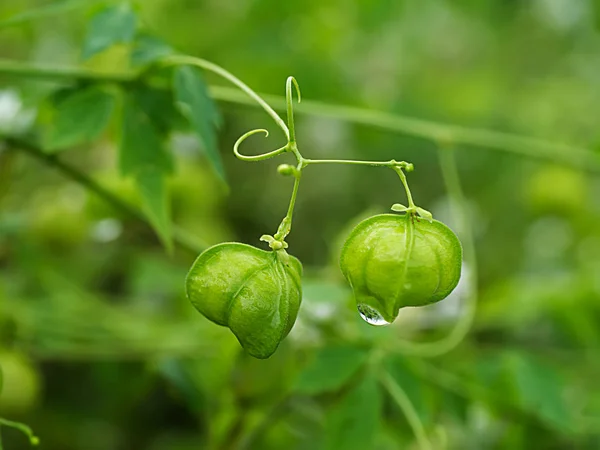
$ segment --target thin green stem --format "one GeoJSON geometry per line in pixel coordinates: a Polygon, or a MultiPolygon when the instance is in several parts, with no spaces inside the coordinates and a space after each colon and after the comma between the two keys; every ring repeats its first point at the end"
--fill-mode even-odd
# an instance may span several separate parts
{"type": "Polygon", "coordinates": [[[159,63],[166,66],[177,65],[187,65],[199,67],[214,73],[230,82],[236,86],[251,98],[265,110],[282,130],[289,142],[290,138],[290,132],[284,121],[270,105],[258,94],[243,82],[225,69],[209,61],[195,57],[183,55],[168,56],[159,63]]]}
{"type": "Polygon", "coordinates": [[[321,164],[339,164],[356,165],[360,165],[376,167],[392,167],[400,164],[394,160],[386,161],[372,161],[350,160],[328,159],[320,159],[316,160],[312,159],[304,159],[304,165],[321,164]]]}
{"type": "Polygon", "coordinates": [[[401,167],[393,166],[394,171],[398,174],[405,189],[407,197],[409,209],[414,210],[416,209],[416,206],[413,200],[413,198],[405,175],[401,167]]]}
{"type": "MultiPolygon", "coordinates": [[[[39,444],[39,438],[35,436],[31,428],[24,424],[0,418],[0,426],[5,426],[10,427],[16,429],[20,431],[28,437],[31,444],[35,446],[39,444]]],[[[0,444],[0,450],[1,448],[1,442],[0,444]]]]}
{"type": "Polygon", "coordinates": [[[475,316],[477,301],[477,261],[474,240],[467,211],[466,200],[461,186],[453,150],[449,148],[438,149],[439,160],[445,184],[451,200],[455,215],[460,226],[465,261],[469,270],[468,277],[465,310],[454,327],[449,334],[440,340],[432,342],[393,341],[388,350],[404,354],[425,357],[435,357],[449,352],[461,343],[471,329],[475,316]]]}
{"type": "Polygon", "coordinates": [[[33,64],[10,60],[0,59],[0,74],[21,77],[46,79],[64,81],[89,81],[113,83],[124,83],[131,82],[137,79],[139,75],[137,72],[106,72],[78,67],[60,67],[47,65],[33,64]]]}
{"type": "Polygon", "coordinates": [[[292,220],[296,199],[298,193],[301,176],[299,170],[295,177],[293,189],[287,213],[280,225],[277,232],[273,237],[277,240],[284,240],[291,231],[292,220]]]}
{"type": "Polygon", "coordinates": [[[351,160],[323,159],[321,160],[303,159],[303,165],[305,166],[313,164],[339,164],[360,165],[374,167],[391,167],[399,176],[405,189],[407,196],[409,205],[409,209],[415,211],[416,209],[408,183],[405,175],[402,169],[412,170],[413,165],[404,161],[400,162],[395,160],[385,161],[373,161],[351,160]]]}
{"type": "MultiPolygon", "coordinates": [[[[576,146],[557,143],[514,134],[482,129],[461,127],[378,111],[313,101],[304,101],[296,107],[296,112],[335,119],[357,124],[375,127],[390,131],[436,141],[449,141],[455,144],[463,144],[477,148],[504,151],[534,158],[561,162],[570,166],[596,173],[600,172],[600,156],[588,149],[576,146]]],[[[0,75],[11,75],[21,77],[71,81],[75,80],[124,83],[138,80],[141,72],[106,72],[80,67],[54,67],[0,59],[0,75]]],[[[280,127],[285,124],[274,110],[285,111],[287,107],[286,98],[279,96],[255,93],[242,83],[252,94],[241,86],[232,75],[211,63],[184,56],[175,57],[183,64],[193,64],[215,72],[229,80],[245,92],[240,92],[236,89],[225,86],[211,86],[210,91],[214,99],[224,102],[256,107],[256,100],[274,118],[280,127]],[[191,58],[194,62],[188,60],[183,58],[191,58]]],[[[173,64],[179,63],[174,59],[173,64]]]]}
{"type": "Polygon", "coordinates": [[[428,438],[423,424],[418,414],[406,393],[387,371],[383,371],[380,375],[380,382],[401,409],[412,429],[421,450],[433,450],[432,445],[428,438]]]}
{"type": "MultiPolygon", "coordinates": [[[[389,131],[435,141],[446,141],[471,146],[478,149],[489,149],[503,151],[533,158],[561,162],[570,166],[596,173],[600,172],[600,157],[589,149],[508,133],[476,128],[469,128],[408,117],[396,114],[343,105],[328,104],[322,102],[306,100],[296,107],[295,112],[344,121],[356,124],[375,127],[389,131]]],[[[225,102],[255,106],[235,89],[213,85],[210,90],[215,99],[225,102]]],[[[276,110],[284,111],[286,107],[285,98],[276,95],[260,94],[276,110]]]]}

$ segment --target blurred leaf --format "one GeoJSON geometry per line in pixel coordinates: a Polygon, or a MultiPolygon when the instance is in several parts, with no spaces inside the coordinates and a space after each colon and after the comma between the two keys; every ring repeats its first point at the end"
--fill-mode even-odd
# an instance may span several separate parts
{"type": "Polygon", "coordinates": [[[184,396],[187,404],[191,405],[195,412],[197,413],[201,411],[203,406],[203,399],[202,394],[196,385],[195,381],[186,366],[185,363],[177,359],[171,358],[165,358],[158,363],[158,371],[171,383],[175,386],[182,396],[184,396]]]}
{"type": "Polygon", "coordinates": [[[172,242],[169,199],[164,176],[172,170],[172,164],[171,155],[165,151],[164,146],[157,131],[148,117],[140,107],[134,94],[126,96],[123,114],[122,134],[119,152],[119,164],[122,175],[134,175],[138,189],[148,217],[153,227],[168,250],[172,250],[172,242]]]}
{"type": "Polygon", "coordinates": [[[140,105],[138,96],[135,92],[126,96],[124,106],[119,158],[119,165],[122,175],[133,175],[145,168],[154,168],[164,173],[172,171],[172,159],[171,154],[165,151],[163,143],[155,126],[140,105]]]}
{"type": "Polygon", "coordinates": [[[212,99],[209,95],[207,88],[199,71],[193,68],[180,66],[175,69],[174,76],[174,86],[176,102],[184,115],[190,122],[193,128],[200,140],[208,159],[216,173],[225,181],[226,177],[217,144],[217,140],[215,127],[219,126],[220,122],[220,116],[212,99]]]}
{"type": "Polygon", "coordinates": [[[553,427],[566,431],[572,431],[572,416],[568,407],[563,398],[563,394],[566,386],[558,371],[551,366],[542,363],[533,357],[522,353],[509,353],[506,358],[506,365],[508,372],[512,379],[519,403],[522,408],[538,416],[553,427]]]}
{"type": "Polygon", "coordinates": [[[267,360],[259,360],[243,352],[238,351],[235,363],[231,372],[231,388],[239,402],[256,404],[263,403],[268,403],[279,400],[282,394],[289,386],[294,368],[294,354],[283,347],[267,360]]]}
{"type": "Polygon", "coordinates": [[[82,56],[84,61],[116,44],[126,44],[133,40],[135,33],[137,19],[129,3],[125,2],[105,8],[93,16],[89,24],[83,48],[82,56]]]}
{"type": "Polygon", "coordinates": [[[382,403],[381,392],[376,379],[372,374],[368,374],[359,384],[349,391],[339,404],[329,413],[327,425],[326,448],[332,450],[360,450],[373,448],[373,444],[380,424],[382,411],[382,403]]]}
{"type": "Polygon", "coordinates": [[[168,251],[172,251],[173,247],[171,222],[170,215],[170,204],[163,172],[152,168],[148,168],[140,171],[136,174],[136,182],[148,217],[153,227],[168,251]]]}
{"type": "Polygon", "coordinates": [[[164,135],[168,134],[171,130],[181,130],[185,128],[186,123],[185,119],[173,103],[172,98],[172,93],[170,90],[144,86],[137,87],[134,95],[137,103],[159,132],[164,135]]]}
{"type": "Polygon", "coordinates": [[[131,54],[131,66],[145,66],[163,57],[173,53],[172,47],[162,40],[154,36],[146,34],[141,34],[136,37],[131,54]]]}
{"type": "Polygon", "coordinates": [[[502,355],[496,352],[490,352],[485,354],[485,357],[478,359],[474,366],[469,366],[469,371],[474,371],[482,386],[493,386],[498,387],[504,390],[509,389],[502,371],[503,362],[502,355]]]}
{"type": "Polygon", "coordinates": [[[347,346],[338,346],[336,347],[326,347],[318,350],[314,360],[300,373],[295,385],[295,389],[299,392],[311,395],[334,391],[340,389],[358,370],[365,363],[368,353],[358,348],[347,346]]]}
{"type": "Polygon", "coordinates": [[[46,148],[51,151],[57,151],[95,140],[102,132],[108,124],[115,105],[115,97],[106,91],[96,87],[92,87],[87,89],[75,92],[60,100],[57,104],[53,122],[48,134],[46,148]]]}
{"type": "Polygon", "coordinates": [[[102,0],[64,0],[42,5],[36,8],[31,8],[16,14],[4,20],[0,21],[0,29],[21,25],[28,22],[39,19],[68,12],[81,7],[86,7],[95,2],[104,1],[102,0]]]}

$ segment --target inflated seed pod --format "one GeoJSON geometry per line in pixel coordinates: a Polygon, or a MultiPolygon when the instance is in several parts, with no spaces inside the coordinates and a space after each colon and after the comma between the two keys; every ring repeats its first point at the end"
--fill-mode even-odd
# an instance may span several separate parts
{"type": "Polygon", "coordinates": [[[198,311],[210,320],[220,325],[229,327],[245,350],[254,357],[264,359],[272,355],[294,325],[302,298],[301,285],[302,266],[298,259],[287,254],[284,250],[274,251],[265,251],[242,243],[222,243],[205,250],[197,259],[190,270],[186,280],[186,289],[188,298],[198,311]]]}
{"type": "Polygon", "coordinates": [[[341,253],[340,262],[341,270],[352,287],[360,314],[369,323],[375,325],[383,325],[393,322],[397,316],[400,308],[408,306],[421,306],[442,300],[456,287],[460,278],[462,259],[462,247],[456,235],[445,225],[438,221],[420,219],[411,214],[400,215],[392,214],[383,214],[368,218],[355,227],[346,241],[341,253]]]}

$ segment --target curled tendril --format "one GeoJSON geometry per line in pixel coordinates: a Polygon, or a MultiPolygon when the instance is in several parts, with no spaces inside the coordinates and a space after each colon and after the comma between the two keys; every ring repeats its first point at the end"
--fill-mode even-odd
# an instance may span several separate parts
{"type": "Polygon", "coordinates": [[[238,159],[245,161],[259,161],[268,159],[274,157],[287,151],[288,149],[288,144],[280,148],[267,153],[251,156],[244,155],[239,152],[239,147],[241,143],[251,136],[258,133],[264,133],[266,137],[270,136],[268,130],[264,129],[255,129],[246,133],[239,138],[234,145],[233,151],[238,159]]]}
{"type": "Polygon", "coordinates": [[[287,78],[286,85],[286,95],[291,101],[292,95],[292,84],[294,85],[297,95],[299,104],[301,101],[301,93],[298,82],[297,81],[293,76],[291,76],[287,78]]]}
{"type": "Polygon", "coordinates": [[[295,130],[293,112],[293,95],[292,86],[296,87],[295,88],[298,99],[298,103],[302,102],[301,101],[301,94],[298,82],[293,76],[289,76],[286,82],[286,101],[288,121],[289,135],[289,139],[291,143],[295,142],[295,130]]]}

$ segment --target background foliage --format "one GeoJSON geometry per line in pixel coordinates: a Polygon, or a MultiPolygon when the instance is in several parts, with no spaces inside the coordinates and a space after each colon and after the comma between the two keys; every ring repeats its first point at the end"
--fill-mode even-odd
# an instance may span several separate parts
{"type": "MultiPolygon", "coordinates": [[[[471,449],[594,449],[600,447],[600,358],[600,159],[597,155],[600,92],[597,88],[600,7],[592,0],[473,1],[469,0],[337,0],[326,2],[145,0],[136,4],[81,1],[46,2],[0,1],[0,148],[0,363],[4,376],[0,399],[0,416],[29,423],[46,449],[364,449],[430,448],[471,449]],[[259,92],[281,96],[288,74],[299,79],[307,103],[298,108],[296,131],[305,156],[326,158],[403,159],[416,164],[409,181],[417,201],[468,240],[472,230],[478,265],[468,269],[456,292],[437,306],[404,311],[392,327],[372,328],[361,321],[337,266],[340,243],[354,222],[405,200],[395,174],[363,167],[315,167],[304,174],[289,246],[305,266],[303,306],[294,330],[271,359],[258,362],[243,353],[231,333],[198,315],[184,297],[184,277],[199,249],[232,239],[257,246],[260,235],[274,231],[286,210],[292,182],[276,174],[278,159],[254,164],[237,161],[230,148],[246,129],[266,126],[277,134],[268,117],[218,77],[187,67],[161,67],[133,77],[158,59],[174,53],[197,55],[222,65],[259,92]],[[474,323],[464,342],[446,354],[428,358],[405,342],[430,342],[444,337],[467,312],[475,290],[478,301],[474,323]],[[440,170],[435,140],[452,139],[466,205],[457,219],[440,170]],[[471,127],[528,135],[536,141],[475,131],[471,127]],[[404,120],[398,116],[421,118],[460,128],[404,120]],[[334,108],[309,100],[363,109],[334,108]]],[[[25,438],[10,428],[1,429],[6,449],[29,448],[25,438]]],[[[260,152],[265,141],[256,137],[247,144],[248,152],[260,152]]]]}

